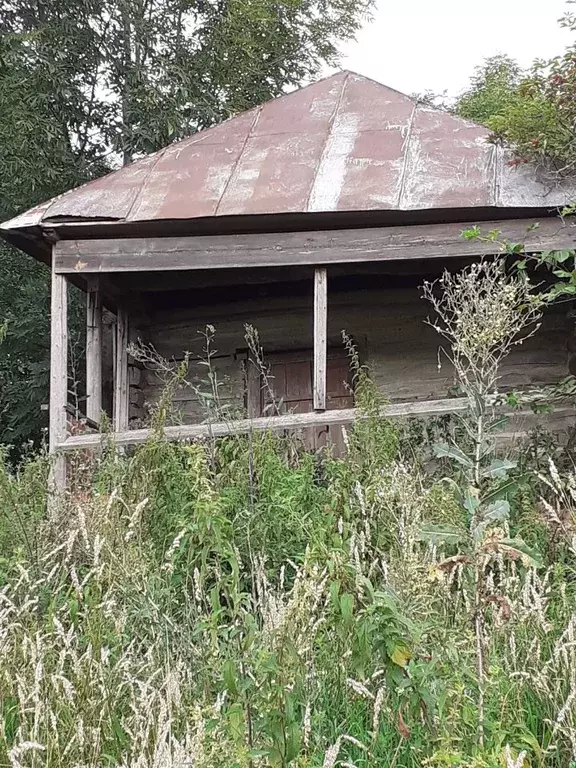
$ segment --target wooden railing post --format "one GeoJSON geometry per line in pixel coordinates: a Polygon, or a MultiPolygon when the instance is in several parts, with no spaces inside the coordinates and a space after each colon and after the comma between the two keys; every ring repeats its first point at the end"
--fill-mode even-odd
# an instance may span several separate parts
{"type": "Polygon", "coordinates": [[[67,434],[67,414],[66,410],[68,390],[68,340],[67,317],[67,281],[65,276],[55,272],[53,267],[52,273],[51,296],[51,325],[49,418],[49,450],[52,457],[50,488],[52,493],[62,493],[66,487],[66,458],[61,452],[57,452],[58,445],[65,441],[67,434]]]}
{"type": "Polygon", "coordinates": [[[124,308],[118,307],[116,325],[115,364],[114,389],[114,432],[122,432],[128,430],[129,416],[128,346],[128,314],[124,308]]]}
{"type": "Polygon", "coordinates": [[[102,312],[100,286],[100,280],[98,275],[88,275],[87,280],[87,290],[86,305],[87,309],[86,346],[86,379],[87,399],[86,414],[88,418],[95,422],[100,423],[102,408],[102,312]]]}
{"type": "Polygon", "coordinates": [[[314,365],[313,388],[313,406],[316,411],[324,411],[326,407],[327,348],[327,268],[318,266],[315,270],[314,283],[314,365]]]}

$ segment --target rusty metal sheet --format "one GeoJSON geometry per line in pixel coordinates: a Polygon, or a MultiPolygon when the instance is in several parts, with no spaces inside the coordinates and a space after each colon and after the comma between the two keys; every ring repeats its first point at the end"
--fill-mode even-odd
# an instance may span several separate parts
{"type": "Polygon", "coordinates": [[[368,131],[382,132],[395,127],[403,129],[416,106],[415,100],[395,90],[367,78],[349,72],[339,109],[339,114],[353,123],[353,129],[359,132],[368,131]]]}
{"type": "Polygon", "coordinates": [[[101,219],[127,219],[134,203],[150,171],[163,151],[145,157],[133,164],[88,183],[57,198],[44,214],[43,219],[72,218],[101,219]]]}
{"type": "Polygon", "coordinates": [[[242,155],[218,208],[217,215],[244,215],[248,214],[301,212],[306,205],[314,181],[318,158],[324,146],[324,135],[320,133],[300,134],[276,134],[272,144],[269,136],[253,136],[247,142],[242,155]]]}
{"type": "Polygon", "coordinates": [[[434,109],[419,106],[415,113],[409,142],[406,148],[406,170],[399,208],[413,209],[467,207],[471,208],[497,205],[495,185],[493,146],[487,142],[488,134],[487,129],[434,109]]]}
{"type": "Polygon", "coordinates": [[[144,182],[128,218],[133,221],[189,218],[192,210],[194,217],[214,216],[244,148],[245,143],[258,115],[258,110],[251,110],[215,128],[169,146],[160,156],[144,182]]]}
{"type": "Polygon", "coordinates": [[[255,136],[275,136],[279,134],[299,134],[322,133],[325,139],[330,130],[330,126],[348,80],[348,73],[342,72],[330,78],[320,81],[291,93],[285,97],[266,102],[262,107],[252,133],[255,136]]]}
{"type": "Polygon", "coordinates": [[[341,101],[322,162],[316,177],[315,187],[317,193],[312,201],[314,210],[369,210],[394,209],[398,207],[400,187],[404,171],[405,145],[409,138],[412,119],[416,106],[413,100],[391,89],[385,88],[374,82],[351,75],[341,101]]]}
{"type": "Polygon", "coordinates": [[[350,211],[400,211],[488,207],[535,207],[562,205],[576,197],[576,184],[568,181],[561,185],[547,181],[526,165],[512,169],[503,150],[488,143],[487,129],[418,103],[406,95],[354,73],[342,72],[248,111],[82,187],[75,189],[2,225],[7,231],[80,218],[93,222],[112,220],[126,222],[181,220],[217,216],[350,211]]]}

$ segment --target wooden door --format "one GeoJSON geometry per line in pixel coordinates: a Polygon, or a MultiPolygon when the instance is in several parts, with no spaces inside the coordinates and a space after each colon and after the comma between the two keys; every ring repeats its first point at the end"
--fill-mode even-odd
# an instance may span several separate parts
{"type": "MultiPolygon", "coordinates": [[[[301,352],[280,353],[269,357],[268,362],[270,369],[270,387],[261,382],[258,409],[249,407],[249,411],[265,417],[279,413],[301,413],[313,411],[313,366],[312,353],[309,349],[301,352]]],[[[347,355],[339,352],[328,354],[327,367],[327,410],[340,409],[353,407],[352,379],[347,355]]],[[[306,428],[303,432],[303,438],[308,448],[315,450],[329,443],[333,445],[335,454],[340,455],[344,452],[343,432],[340,426],[306,428]]]]}

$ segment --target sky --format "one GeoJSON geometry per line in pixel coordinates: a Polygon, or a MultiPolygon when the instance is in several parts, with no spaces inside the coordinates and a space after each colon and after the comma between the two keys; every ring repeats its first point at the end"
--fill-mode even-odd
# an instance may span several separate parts
{"type": "Polygon", "coordinates": [[[535,58],[549,58],[562,52],[567,45],[576,42],[575,36],[560,28],[558,20],[566,10],[576,11],[576,7],[568,5],[565,0],[376,0],[377,4],[373,20],[360,31],[355,42],[348,43],[342,49],[343,57],[342,66],[374,79],[408,94],[447,91],[449,96],[455,96],[467,86],[476,66],[487,57],[504,52],[513,57],[523,66],[529,66],[535,58]]]}

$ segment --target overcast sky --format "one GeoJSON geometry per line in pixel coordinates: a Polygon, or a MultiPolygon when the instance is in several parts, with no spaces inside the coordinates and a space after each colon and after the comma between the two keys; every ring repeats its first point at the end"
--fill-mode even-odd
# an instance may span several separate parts
{"type": "Polygon", "coordinates": [[[430,90],[438,94],[447,89],[449,95],[456,95],[467,85],[475,67],[486,57],[500,53],[506,53],[517,59],[522,66],[528,66],[534,58],[549,58],[562,52],[572,41],[572,35],[559,27],[557,21],[570,6],[563,0],[378,0],[373,21],[359,33],[357,41],[344,47],[343,68],[351,69],[409,94],[430,90]]]}

